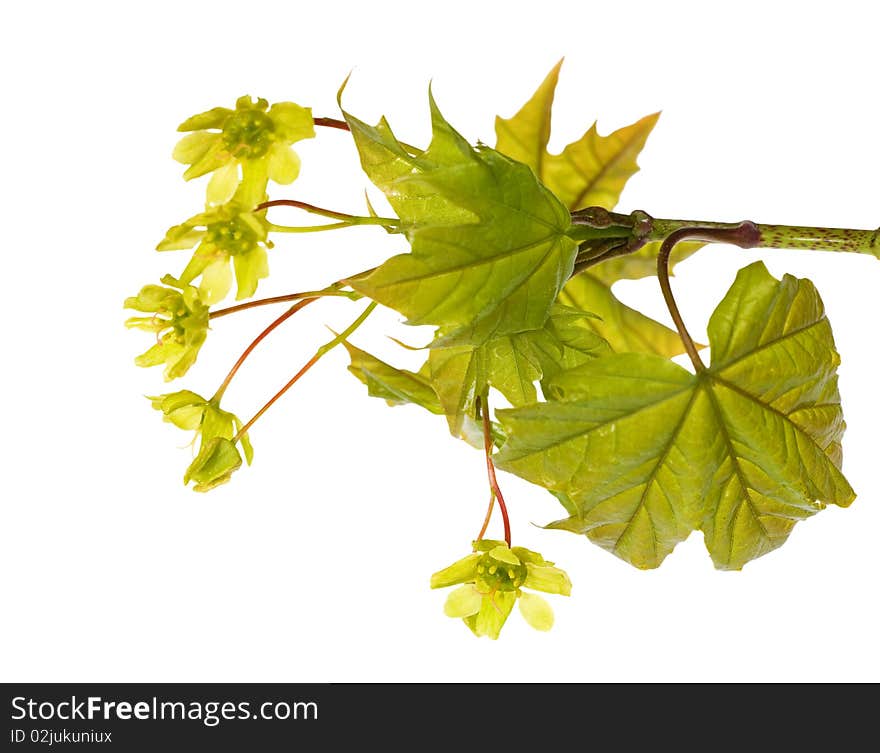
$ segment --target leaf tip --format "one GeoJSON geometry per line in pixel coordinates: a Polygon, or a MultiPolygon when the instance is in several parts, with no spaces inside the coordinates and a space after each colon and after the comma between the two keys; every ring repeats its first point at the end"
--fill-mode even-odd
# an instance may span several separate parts
{"type": "Polygon", "coordinates": [[[430,111],[432,116],[439,115],[439,108],[436,102],[433,92],[433,78],[429,80],[428,87],[428,96],[430,111]]]}
{"type": "Polygon", "coordinates": [[[345,114],[345,112],[341,104],[342,96],[355,69],[351,69],[344,79],[337,92],[337,103],[341,111],[345,114]]]}

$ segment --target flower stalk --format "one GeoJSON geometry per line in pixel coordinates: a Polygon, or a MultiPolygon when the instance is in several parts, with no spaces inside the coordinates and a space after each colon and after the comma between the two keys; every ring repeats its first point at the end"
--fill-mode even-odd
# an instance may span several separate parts
{"type": "Polygon", "coordinates": [[[493,440],[489,410],[488,395],[484,395],[478,398],[477,404],[481,417],[487,474],[490,488],[490,500],[487,512],[481,529],[476,540],[479,541],[483,539],[489,524],[496,500],[502,517],[504,530],[504,540],[509,548],[511,544],[511,529],[507,507],[497,479],[494,463],[492,458],[493,440]]]}
{"type": "Polygon", "coordinates": [[[328,352],[344,341],[355,331],[360,327],[377,306],[376,302],[371,302],[359,316],[341,333],[320,347],[304,366],[269,400],[245,423],[233,440],[234,443],[251,428],[255,422],[328,352]]]}
{"type": "Polygon", "coordinates": [[[219,402],[235,375],[249,356],[261,341],[266,337],[275,329],[303,308],[319,299],[315,298],[306,298],[291,306],[285,313],[278,317],[259,334],[246,348],[230,370],[211,400],[219,402]]]}

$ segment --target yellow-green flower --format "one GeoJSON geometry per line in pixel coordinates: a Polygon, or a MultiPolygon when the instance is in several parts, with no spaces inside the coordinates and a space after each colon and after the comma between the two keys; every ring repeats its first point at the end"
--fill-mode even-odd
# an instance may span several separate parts
{"type": "Polygon", "coordinates": [[[215,204],[224,203],[231,198],[240,180],[260,189],[255,192],[260,195],[264,192],[267,178],[284,185],[291,183],[299,174],[300,160],[290,145],[300,140],[315,137],[314,123],[310,109],[288,102],[275,103],[270,107],[266,100],[243,96],[236,101],[235,109],[217,107],[194,116],[180,124],[178,131],[192,131],[178,143],[173,152],[174,159],[189,166],[183,176],[187,180],[214,172],[208,187],[208,201],[215,204]]]}
{"type": "MultiPolygon", "coordinates": [[[[184,484],[195,481],[194,490],[207,491],[229,480],[233,472],[241,466],[242,459],[233,441],[242,427],[242,422],[233,414],[220,408],[218,400],[208,400],[194,392],[184,390],[150,398],[153,407],[163,413],[163,418],[179,428],[197,432],[193,440],[200,439],[199,451],[185,473],[184,484]]],[[[246,462],[250,464],[253,458],[253,448],[246,433],[239,438],[246,462]]]]}
{"type": "Polygon", "coordinates": [[[194,481],[194,491],[205,492],[229,481],[233,472],[239,468],[242,462],[240,454],[231,440],[221,437],[217,437],[208,442],[203,444],[198,454],[188,468],[184,476],[184,484],[194,481]]]}
{"type": "Polygon", "coordinates": [[[237,285],[236,299],[248,298],[255,293],[259,280],[268,276],[267,249],[273,246],[268,239],[269,226],[264,217],[234,200],[220,206],[211,207],[168,230],[165,237],[157,246],[158,251],[181,250],[196,247],[193,256],[180,277],[182,283],[188,284],[200,276],[199,293],[201,300],[211,306],[225,298],[231,287],[233,269],[237,285]]]}
{"type": "Polygon", "coordinates": [[[195,363],[199,351],[207,336],[209,321],[209,310],[199,297],[199,291],[191,285],[184,284],[170,276],[164,276],[161,281],[166,285],[145,285],[138,294],[125,300],[124,307],[152,314],[148,317],[131,317],[125,323],[127,327],[140,329],[155,333],[157,343],[135,359],[136,365],[146,367],[164,364],[166,382],[181,376],[195,363]]]}
{"type": "Polygon", "coordinates": [[[522,547],[509,547],[504,541],[482,540],[474,542],[474,552],[433,575],[431,579],[431,589],[457,585],[461,586],[449,594],[443,611],[449,616],[462,619],[475,635],[497,639],[514,605],[518,600],[521,613],[529,625],[544,632],[552,627],[554,620],[552,608],[541,596],[522,589],[528,589],[566,596],[570,595],[571,583],[566,573],[537,553],[522,547]]]}

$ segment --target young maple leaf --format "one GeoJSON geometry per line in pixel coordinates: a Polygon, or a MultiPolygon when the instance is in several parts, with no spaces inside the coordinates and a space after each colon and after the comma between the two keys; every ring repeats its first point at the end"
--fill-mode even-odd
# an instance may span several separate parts
{"type": "MultiPolygon", "coordinates": [[[[659,117],[659,112],[649,115],[606,136],[599,135],[596,122],[576,141],[567,145],[559,155],[547,151],[551,130],[551,113],[562,60],[551,71],[532,96],[515,115],[507,119],[496,117],[496,148],[501,152],[531,167],[540,181],[571,211],[594,205],[610,210],[614,208],[626,183],[639,169],[636,160],[659,117]]],[[[650,243],[635,253],[610,259],[572,278],[561,291],[558,302],[597,314],[592,327],[618,352],[643,352],[672,357],[684,351],[676,332],[622,303],[611,290],[611,285],[619,279],[633,279],[655,274],[658,243],[650,243]]],[[[677,246],[674,259],[678,261],[700,248],[701,243],[682,243],[677,246]]]]}
{"type": "Polygon", "coordinates": [[[429,96],[433,135],[428,149],[415,155],[397,140],[384,120],[372,127],[344,112],[360,154],[362,166],[372,181],[382,190],[401,219],[412,251],[390,258],[369,275],[348,281],[356,290],[406,315],[410,324],[433,324],[445,328],[447,344],[479,344],[491,338],[542,327],[553,303],[572,271],[577,243],[566,234],[571,225],[569,212],[535,177],[534,173],[526,166],[488,147],[473,148],[442,116],[433,97],[429,96]]]}
{"type": "Polygon", "coordinates": [[[507,438],[496,465],[553,491],[566,507],[570,516],[550,526],[580,533],[638,568],[657,568],[674,547],[694,530],[703,530],[706,547],[718,569],[736,569],[783,544],[798,520],[810,517],[829,503],[846,507],[856,496],[840,470],[844,425],[837,383],[839,358],[821,300],[812,282],[788,276],[776,281],[759,261],[743,269],[712,316],[708,329],[712,364],[695,375],[667,359],[647,354],[618,354],[594,360],[554,377],[547,390],[550,402],[496,412],[507,438]]]}

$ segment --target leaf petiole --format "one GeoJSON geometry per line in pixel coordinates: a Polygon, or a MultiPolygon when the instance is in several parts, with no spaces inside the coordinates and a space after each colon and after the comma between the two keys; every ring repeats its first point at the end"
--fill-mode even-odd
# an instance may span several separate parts
{"type": "Polygon", "coordinates": [[[734,225],[722,227],[696,226],[685,226],[677,228],[667,235],[660,246],[657,257],[657,276],[665,302],[687,353],[692,362],[697,373],[705,371],[706,367],[691,336],[687,330],[671,289],[669,267],[670,256],[675,244],[685,240],[693,240],[733,244],[745,248],[754,247],[759,237],[758,227],[749,220],[734,225]]]}

